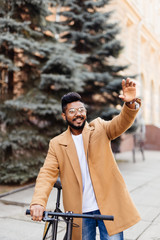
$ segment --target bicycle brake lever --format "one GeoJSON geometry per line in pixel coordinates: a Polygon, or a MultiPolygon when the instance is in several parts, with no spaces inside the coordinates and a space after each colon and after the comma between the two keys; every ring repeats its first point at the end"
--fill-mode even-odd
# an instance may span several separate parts
{"type": "Polygon", "coordinates": [[[41,220],[49,222],[51,221],[56,220],[56,216],[49,216],[50,214],[50,212],[46,211],[44,211],[43,215],[43,219],[41,220]]]}
{"type": "Polygon", "coordinates": [[[44,214],[43,219],[43,221],[47,221],[51,219],[48,217],[48,212],[46,211],[44,211],[43,216],[44,214]]]}

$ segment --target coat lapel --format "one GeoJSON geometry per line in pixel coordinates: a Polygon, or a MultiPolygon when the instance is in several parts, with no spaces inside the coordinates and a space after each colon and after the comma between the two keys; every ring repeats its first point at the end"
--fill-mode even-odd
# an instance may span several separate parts
{"type": "MultiPolygon", "coordinates": [[[[67,131],[63,133],[61,139],[59,143],[62,145],[65,145],[66,147],[65,149],[68,157],[70,161],[74,172],[80,186],[81,190],[83,189],[82,186],[82,178],[80,166],[78,157],[75,145],[73,140],[71,134],[70,128],[68,127],[67,131]]],[[[86,160],[88,156],[87,156],[89,140],[90,135],[90,131],[94,129],[93,128],[89,126],[87,122],[86,123],[82,133],[83,139],[84,148],[86,157],[86,160]]]]}
{"type": "Polygon", "coordinates": [[[75,145],[71,135],[70,128],[68,128],[67,131],[62,134],[62,137],[60,143],[61,145],[65,145],[66,146],[65,150],[68,157],[68,160],[69,158],[71,164],[76,177],[78,181],[79,185],[82,191],[82,179],[80,166],[78,157],[75,145]]]}
{"type": "Polygon", "coordinates": [[[70,134],[71,138],[71,139],[68,144],[66,148],[66,151],[69,159],[71,163],[71,164],[76,176],[81,189],[82,189],[82,179],[80,166],[78,157],[75,145],[71,135],[70,134]]]}

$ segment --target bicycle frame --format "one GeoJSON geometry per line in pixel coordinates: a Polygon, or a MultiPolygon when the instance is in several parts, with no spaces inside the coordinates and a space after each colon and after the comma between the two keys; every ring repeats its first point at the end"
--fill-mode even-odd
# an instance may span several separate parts
{"type": "MultiPolygon", "coordinates": [[[[60,212],[55,212],[45,211],[44,214],[43,221],[51,222],[49,223],[55,222],[57,223],[56,228],[58,225],[58,218],[61,217],[66,219],[67,228],[66,231],[66,240],[71,240],[72,234],[73,222],[73,218],[90,218],[98,220],[106,220],[113,221],[114,219],[115,218],[111,215],[97,215],[79,214],[75,214],[72,212],[68,212],[64,213],[60,212]]],[[[56,240],[57,232],[57,228],[52,231],[55,231],[52,236],[52,240],[56,240]]],[[[26,214],[30,214],[30,210],[28,210],[27,209],[26,214]]]]}
{"type": "MultiPolygon", "coordinates": [[[[114,219],[114,217],[110,215],[96,215],[80,214],[76,214],[72,212],[68,212],[64,213],[60,210],[59,205],[60,207],[60,198],[62,187],[59,179],[57,181],[54,186],[58,190],[57,195],[56,208],[53,212],[51,211],[44,211],[43,216],[43,221],[48,222],[49,222],[47,228],[43,237],[43,240],[45,240],[50,227],[52,226],[52,240],[56,240],[57,239],[57,235],[58,223],[60,216],[66,223],[66,233],[64,239],[65,240],[71,240],[72,236],[73,220],[75,218],[90,218],[98,220],[106,220],[113,221],[114,219]]],[[[26,215],[30,215],[30,210],[26,210],[26,215]]]]}
{"type": "MultiPolygon", "coordinates": [[[[45,229],[45,234],[43,236],[43,240],[45,240],[48,232],[51,226],[52,226],[52,240],[56,240],[57,238],[58,222],[58,216],[55,216],[53,221],[50,221],[48,225],[47,224],[47,229],[45,229]]],[[[62,188],[60,180],[58,179],[54,186],[54,188],[57,188],[57,194],[56,207],[57,208],[53,211],[56,212],[62,213],[62,212],[59,207],[60,207],[60,200],[61,192],[62,188]]],[[[66,221],[66,220],[63,216],[63,220],[66,221]]],[[[65,240],[65,236],[64,239],[65,240]]]]}

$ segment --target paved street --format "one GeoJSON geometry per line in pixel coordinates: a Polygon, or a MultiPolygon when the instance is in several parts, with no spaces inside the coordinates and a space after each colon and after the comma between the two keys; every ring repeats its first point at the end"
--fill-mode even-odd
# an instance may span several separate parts
{"type": "MultiPolygon", "coordinates": [[[[124,232],[125,240],[160,240],[160,152],[156,151],[145,151],[146,160],[142,161],[141,153],[136,152],[137,163],[133,163],[132,158],[132,152],[121,153],[116,155],[117,162],[127,185],[133,200],[137,207],[140,213],[142,220],[137,224],[124,232]]],[[[25,211],[29,206],[32,197],[33,191],[33,186],[29,186],[31,187],[21,191],[10,194],[6,196],[0,197],[0,239],[7,240],[38,240],[42,239],[43,230],[44,222],[36,223],[30,220],[30,217],[25,215],[25,211]]],[[[52,192],[48,202],[47,209],[54,209],[56,196],[56,191],[52,192]]],[[[59,233],[58,240],[62,240],[64,232],[65,227],[63,222],[60,222],[59,233]]],[[[96,237],[99,239],[99,236],[96,237]]]]}

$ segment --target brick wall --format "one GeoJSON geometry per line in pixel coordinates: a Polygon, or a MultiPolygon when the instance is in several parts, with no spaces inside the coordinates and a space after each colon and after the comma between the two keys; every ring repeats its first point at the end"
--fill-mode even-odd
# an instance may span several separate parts
{"type": "Polygon", "coordinates": [[[121,137],[121,139],[120,152],[131,151],[133,148],[133,135],[131,134],[123,134],[121,137]]]}
{"type": "Polygon", "coordinates": [[[160,128],[157,127],[152,125],[146,125],[146,136],[145,145],[145,149],[150,150],[160,150],[160,128]]]}
{"type": "MultiPolygon", "coordinates": [[[[144,149],[149,150],[160,150],[160,128],[157,127],[152,125],[146,125],[146,134],[144,144],[144,149]]],[[[120,148],[120,152],[131,151],[133,148],[134,144],[133,139],[133,135],[131,134],[123,134],[121,137],[122,141],[121,142],[120,148]]]]}

